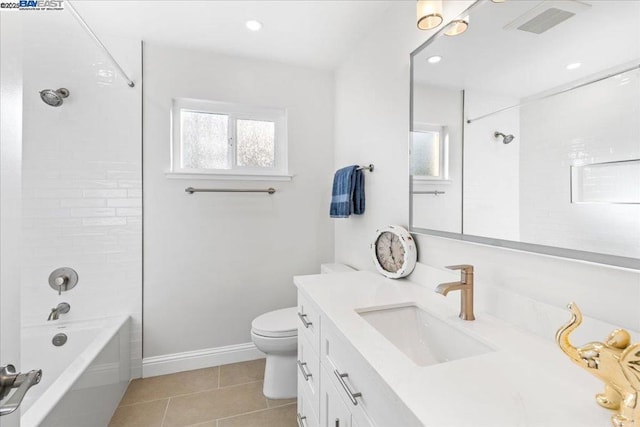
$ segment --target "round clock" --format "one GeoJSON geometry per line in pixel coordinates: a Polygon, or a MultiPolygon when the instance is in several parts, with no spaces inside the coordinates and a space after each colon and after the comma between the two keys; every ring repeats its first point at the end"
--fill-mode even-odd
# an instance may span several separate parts
{"type": "Polygon", "coordinates": [[[411,273],[415,267],[417,259],[417,251],[414,239],[407,230],[402,227],[395,225],[390,225],[376,230],[376,236],[371,246],[374,262],[379,272],[389,278],[399,278],[404,277],[411,273]]]}

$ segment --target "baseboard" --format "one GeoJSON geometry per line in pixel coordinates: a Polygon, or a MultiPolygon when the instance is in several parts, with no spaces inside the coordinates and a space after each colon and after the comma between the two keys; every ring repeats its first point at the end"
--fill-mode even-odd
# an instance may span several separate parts
{"type": "Polygon", "coordinates": [[[264,354],[257,349],[253,343],[246,343],[242,344],[178,353],[143,358],[142,363],[142,377],[144,378],[215,366],[252,360],[263,358],[264,354]]]}

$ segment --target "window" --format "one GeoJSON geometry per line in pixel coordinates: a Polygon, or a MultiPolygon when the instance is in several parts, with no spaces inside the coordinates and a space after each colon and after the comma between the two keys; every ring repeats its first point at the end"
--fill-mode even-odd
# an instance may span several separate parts
{"type": "Polygon", "coordinates": [[[177,99],[173,101],[172,116],[173,133],[172,144],[172,173],[185,174],[203,174],[237,176],[245,175],[256,176],[286,176],[288,171],[287,162],[286,129],[286,111],[280,109],[260,108],[243,105],[218,102],[187,99],[177,99]]]}
{"type": "Polygon", "coordinates": [[[434,180],[448,180],[448,140],[447,127],[443,126],[422,124],[415,124],[413,132],[411,134],[411,175],[421,179],[434,180]]]}

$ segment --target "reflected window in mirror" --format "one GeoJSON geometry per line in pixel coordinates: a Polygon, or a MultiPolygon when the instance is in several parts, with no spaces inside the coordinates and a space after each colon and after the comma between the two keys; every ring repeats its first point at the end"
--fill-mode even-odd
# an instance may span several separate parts
{"type": "Polygon", "coordinates": [[[423,124],[415,124],[414,129],[411,135],[411,175],[419,179],[440,180],[444,180],[448,179],[448,135],[446,126],[423,124]]]}

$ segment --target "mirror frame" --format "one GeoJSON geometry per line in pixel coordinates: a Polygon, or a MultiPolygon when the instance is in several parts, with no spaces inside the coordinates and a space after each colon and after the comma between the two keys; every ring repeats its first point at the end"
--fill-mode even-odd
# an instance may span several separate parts
{"type": "MultiPolygon", "coordinates": [[[[409,229],[411,233],[423,234],[509,249],[556,257],[602,264],[636,270],[640,270],[640,259],[628,257],[550,246],[464,234],[464,211],[462,207],[464,203],[464,167],[465,163],[464,150],[465,143],[464,136],[464,122],[466,118],[462,117],[463,124],[462,133],[462,157],[461,161],[463,186],[462,194],[461,233],[456,233],[416,227],[413,224],[413,182],[410,169],[409,170],[409,229]]],[[[410,156],[411,134],[413,130],[414,72],[414,58],[427,47],[444,35],[447,25],[443,26],[410,54],[410,58],[409,135],[407,147],[410,156]]],[[[461,19],[468,15],[473,9],[486,2],[485,0],[477,0],[452,20],[461,19]]],[[[463,115],[464,117],[464,97],[463,99],[463,115]]]]}

